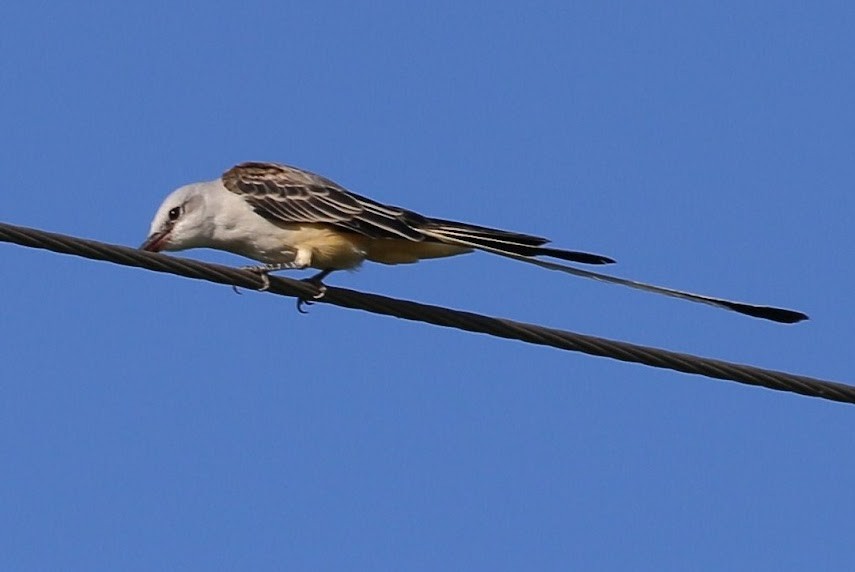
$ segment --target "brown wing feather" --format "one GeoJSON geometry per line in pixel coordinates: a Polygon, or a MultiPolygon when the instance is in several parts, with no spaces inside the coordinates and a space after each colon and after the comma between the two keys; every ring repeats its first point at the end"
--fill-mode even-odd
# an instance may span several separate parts
{"type": "Polygon", "coordinates": [[[374,238],[403,238],[413,241],[422,241],[426,237],[417,228],[428,219],[411,211],[382,204],[348,191],[334,182],[319,175],[293,167],[270,163],[243,163],[232,168],[223,175],[222,180],[228,190],[243,196],[259,215],[274,221],[286,223],[327,223],[341,229],[365,235],[374,238]]]}

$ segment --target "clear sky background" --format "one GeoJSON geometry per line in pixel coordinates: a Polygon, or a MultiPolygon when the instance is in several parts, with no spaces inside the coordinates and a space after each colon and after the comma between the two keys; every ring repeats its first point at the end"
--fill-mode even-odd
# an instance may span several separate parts
{"type": "MultiPolygon", "coordinates": [[[[372,266],[330,277],[332,284],[854,384],[852,229],[855,127],[855,9],[851,2],[454,2],[3,3],[0,42],[0,220],[120,244],[138,246],[161,199],[177,185],[215,178],[237,161],[276,160],[323,173],[356,192],[425,213],[549,236],[556,245],[614,256],[619,275],[717,295],[804,310],[812,321],[787,327],[703,306],[579,279],[483,254],[399,267],[372,266]]],[[[852,570],[855,481],[855,407],[319,305],[299,316],[292,300],[76,258],[0,243],[4,278],[0,290],[0,570],[852,570]]],[[[190,251],[180,255],[241,266],[247,260],[212,251],[190,251]]]]}

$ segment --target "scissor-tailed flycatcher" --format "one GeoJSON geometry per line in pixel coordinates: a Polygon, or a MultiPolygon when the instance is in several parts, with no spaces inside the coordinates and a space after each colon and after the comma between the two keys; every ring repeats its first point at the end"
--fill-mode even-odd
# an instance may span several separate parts
{"type": "Polygon", "coordinates": [[[579,263],[607,264],[615,261],[604,256],[547,247],[545,238],[424,216],[402,208],[382,204],[351,192],[331,180],[297,168],[273,163],[244,163],[234,167],[214,181],[191,184],[177,189],[164,200],[152,221],[149,237],[140,248],[150,251],[174,251],[200,247],[219,249],[239,254],[264,263],[251,269],[263,275],[276,270],[314,268],[322,271],[312,279],[318,281],[334,270],[355,268],[365,260],[389,264],[413,263],[423,259],[445,257],[480,250],[554,270],[711,305],[778,322],[792,323],[807,319],[806,315],[792,310],[741,303],[624,279],[539,259],[543,256],[579,263]]]}

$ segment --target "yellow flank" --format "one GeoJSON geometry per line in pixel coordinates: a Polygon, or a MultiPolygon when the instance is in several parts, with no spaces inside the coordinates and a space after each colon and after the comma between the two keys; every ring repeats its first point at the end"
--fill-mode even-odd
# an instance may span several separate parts
{"type": "Polygon", "coordinates": [[[359,266],[364,258],[364,250],[357,239],[357,235],[341,232],[331,228],[316,225],[311,227],[305,226],[301,228],[295,242],[298,250],[311,250],[311,266],[320,269],[350,269],[359,266]]]}
{"type": "Polygon", "coordinates": [[[415,263],[421,259],[445,257],[471,252],[470,248],[433,242],[418,242],[401,239],[375,239],[359,234],[341,231],[319,224],[312,224],[290,229],[289,241],[296,251],[311,251],[310,266],[319,269],[350,269],[359,266],[363,260],[389,264],[415,263]]]}
{"type": "Polygon", "coordinates": [[[413,263],[423,259],[446,257],[471,252],[472,249],[453,245],[431,242],[417,242],[401,239],[368,239],[366,243],[366,260],[387,264],[413,263]]]}

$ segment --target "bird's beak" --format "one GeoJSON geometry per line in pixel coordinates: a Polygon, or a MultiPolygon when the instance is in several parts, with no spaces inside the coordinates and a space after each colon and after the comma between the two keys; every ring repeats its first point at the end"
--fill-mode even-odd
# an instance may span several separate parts
{"type": "Polygon", "coordinates": [[[159,252],[163,250],[168,240],[169,231],[160,231],[150,235],[138,249],[153,252],[159,252]]]}

